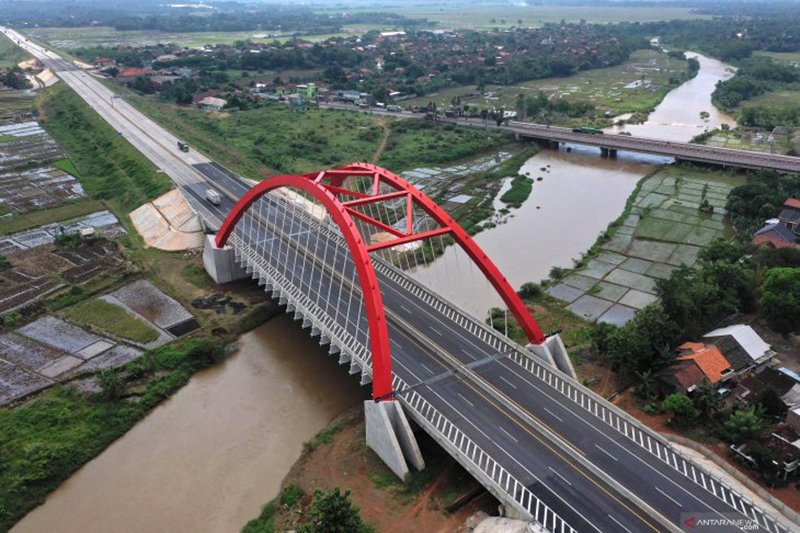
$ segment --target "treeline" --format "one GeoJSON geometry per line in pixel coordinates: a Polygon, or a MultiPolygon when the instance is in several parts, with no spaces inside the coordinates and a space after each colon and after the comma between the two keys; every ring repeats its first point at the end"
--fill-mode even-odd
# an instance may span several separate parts
{"type": "Polygon", "coordinates": [[[153,30],[175,32],[220,31],[246,31],[255,30],[310,33],[331,33],[340,31],[341,27],[348,24],[375,24],[408,28],[431,25],[424,19],[411,19],[396,13],[366,12],[317,14],[308,7],[285,4],[258,4],[228,2],[216,4],[211,8],[200,10],[187,6],[174,6],[152,0],[133,2],[122,0],[85,0],[78,2],[65,2],[61,0],[46,0],[22,2],[10,0],[0,0],[0,22],[11,25],[36,25],[40,27],[56,27],[111,26],[118,30],[153,30]]]}
{"type": "MultiPolygon", "coordinates": [[[[718,84],[712,96],[712,100],[716,106],[730,112],[744,102],[766,93],[778,91],[800,91],[800,68],[794,67],[773,61],[769,58],[755,57],[742,62],[734,77],[718,84]]],[[[777,126],[800,126],[800,105],[769,106],[759,105],[746,107],[739,112],[738,120],[741,125],[749,127],[757,127],[771,129],[777,126]]]]}
{"type": "Polygon", "coordinates": [[[733,224],[739,235],[746,239],[750,239],[753,233],[763,225],[763,221],[777,216],[784,201],[790,197],[800,198],[800,176],[794,175],[781,175],[765,171],[755,173],[754,178],[748,183],[737,187],[732,190],[727,200],[726,209],[733,224]]]}

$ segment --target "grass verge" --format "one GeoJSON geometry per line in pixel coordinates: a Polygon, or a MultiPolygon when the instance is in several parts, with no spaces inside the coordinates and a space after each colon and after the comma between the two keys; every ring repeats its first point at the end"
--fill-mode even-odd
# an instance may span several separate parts
{"type": "Polygon", "coordinates": [[[53,207],[32,211],[23,214],[15,213],[3,219],[0,229],[0,235],[5,235],[57,222],[64,222],[105,209],[104,205],[98,201],[91,199],[82,199],[53,207]]]}
{"type": "Polygon", "coordinates": [[[82,302],[67,309],[64,313],[65,318],[75,323],[99,329],[112,335],[139,343],[144,344],[157,340],[159,336],[158,332],[136,317],[121,307],[99,299],[94,299],[82,302]]]}
{"type": "Polygon", "coordinates": [[[45,127],[58,141],[69,154],[74,166],[63,163],[58,167],[72,174],[76,172],[87,194],[96,199],[108,200],[126,212],[166,192],[171,186],[170,180],[97,114],[73,91],[62,83],[50,88],[43,94],[42,106],[46,116],[45,127]]]}

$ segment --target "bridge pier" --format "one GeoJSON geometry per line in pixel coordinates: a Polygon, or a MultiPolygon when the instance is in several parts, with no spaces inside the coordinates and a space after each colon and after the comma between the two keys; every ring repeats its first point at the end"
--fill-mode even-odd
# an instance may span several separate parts
{"type": "Polygon", "coordinates": [[[425,465],[418,444],[400,403],[396,401],[388,401],[376,402],[368,399],[364,404],[366,431],[366,443],[401,480],[405,480],[409,472],[409,464],[417,471],[424,469],[425,465]]]}
{"type": "Polygon", "coordinates": [[[216,245],[215,238],[213,234],[206,235],[203,253],[203,263],[206,271],[218,285],[250,277],[246,271],[237,263],[233,247],[227,245],[221,248],[216,245]]]}
{"type": "Polygon", "coordinates": [[[576,380],[577,376],[565,346],[559,334],[548,336],[545,342],[539,345],[532,344],[527,347],[536,357],[542,360],[552,367],[557,369],[576,380]]]}
{"type": "Polygon", "coordinates": [[[601,155],[601,157],[606,158],[616,158],[617,156],[617,149],[613,149],[602,147],[600,147],[601,155]]]}

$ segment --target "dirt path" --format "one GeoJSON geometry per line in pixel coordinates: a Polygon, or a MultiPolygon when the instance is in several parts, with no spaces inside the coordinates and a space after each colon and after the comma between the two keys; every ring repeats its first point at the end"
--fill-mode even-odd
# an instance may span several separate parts
{"type": "Polygon", "coordinates": [[[371,158],[370,163],[376,164],[386,149],[391,132],[391,128],[387,124],[385,118],[380,117],[378,121],[379,125],[383,128],[384,131],[383,136],[376,150],[371,158]]]}

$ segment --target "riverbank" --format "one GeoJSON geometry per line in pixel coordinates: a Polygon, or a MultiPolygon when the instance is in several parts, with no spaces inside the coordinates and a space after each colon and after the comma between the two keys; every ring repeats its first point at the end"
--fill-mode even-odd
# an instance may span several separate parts
{"type": "Polygon", "coordinates": [[[423,471],[411,473],[407,482],[401,482],[365,444],[363,405],[357,405],[339,417],[311,441],[306,444],[305,451],[282,481],[281,493],[302,491],[305,497],[287,504],[285,498],[277,498],[265,506],[261,516],[251,521],[243,531],[249,533],[294,530],[303,519],[302,512],[314,490],[319,488],[326,490],[336,487],[351,491],[351,499],[360,510],[362,519],[378,531],[391,531],[397,533],[417,533],[421,531],[458,531],[470,515],[479,510],[495,512],[497,503],[458,463],[438,446],[428,435],[421,431],[416,434],[427,466],[423,471]]]}

